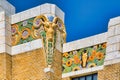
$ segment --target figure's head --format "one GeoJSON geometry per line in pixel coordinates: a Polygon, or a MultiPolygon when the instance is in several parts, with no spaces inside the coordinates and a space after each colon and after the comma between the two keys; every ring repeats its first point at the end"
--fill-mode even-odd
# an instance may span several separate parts
{"type": "Polygon", "coordinates": [[[49,19],[49,17],[47,17],[44,15],[39,15],[41,16],[37,16],[34,20],[34,24],[32,24],[36,27],[34,28],[41,28],[39,27],[43,26],[46,33],[46,38],[49,37],[47,38],[51,38],[54,36],[54,32],[55,34],[58,29],[61,34],[63,38],[64,42],[66,42],[66,31],[63,23],[61,19],[57,17],[53,17],[49,19]],[[48,34],[47,35],[47,33],[48,33],[48,34]]]}

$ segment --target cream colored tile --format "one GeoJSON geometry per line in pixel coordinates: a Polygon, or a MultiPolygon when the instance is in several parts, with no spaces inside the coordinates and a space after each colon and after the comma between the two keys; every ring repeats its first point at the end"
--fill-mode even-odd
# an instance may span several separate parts
{"type": "Polygon", "coordinates": [[[5,36],[0,36],[0,45],[3,44],[5,44],[5,36]]]}
{"type": "Polygon", "coordinates": [[[64,18],[65,14],[64,13],[59,7],[55,6],[55,15],[59,17],[61,20],[62,18],[63,23],[64,22],[64,18]]]}
{"type": "Polygon", "coordinates": [[[115,51],[119,51],[120,49],[120,43],[114,43],[116,44],[107,45],[106,52],[107,53],[114,52],[115,51]]]}
{"type": "Polygon", "coordinates": [[[6,43],[7,45],[11,45],[11,32],[7,30],[6,31],[6,37],[5,35],[6,39],[6,43]]]}
{"type": "Polygon", "coordinates": [[[120,35],[120,24],[118,25],[117,25],[113,28],[115,28],[115,35],[120,35]]]}
{"type": "Polygon", "coordinates": [[[9,5],[6,0],[0,0],[0,4],[3,9],[7,11],[9,11],[9,5]]]}
{"type": "Polygon", "coordinates": [[[0,29],[0,36],[5,36],[6,35],[5,28],[1,28],[3,29],[0,29]]]}
{"type": "Polygon", "coordinates": [[[115,27],[110,27],[108,30],[108,37],[114,36],[115,34],[115,27]]]}
{"type": "Polygon", "coordinates": [[[31,43],[29,42],[19,45],[21,46],[21,52],[23,53],[24,52],[31,51],[31,43]]]}
{"type": "Polygon", "coordinates": [[[98,71],[104,69],[104,66],[95,66],[97,67],[90,68],[82,69],[78,71],[71,72],[62,74],[62,78],[68,77],[81,76],[91,73],[97,72],[98,71]]]}
{"type": "Polygon", "coordinates": [[[6,52],[5,51],[5,44],[0,44],[0,53],[6,52]]]}
{"type": "Polygon", "coordinates": [[[92,72],[96,72],[100,70],[103,70],[104,69],[104,65],[100,66],[93,67],[91,68],[92,72]]]}
{"type": "Polygon", "coordinates": [[[31,11],[30,10],[26,10],[26,11],[21,12],[21,21],[31,18],[31,11]]]}
{"type": "Polygon", "coordinates": [[[11,24],[7,22],[5,24],[5,29],[9,31],[11,31],[11,24]]]}
{"type": "Polygon", "coordinates": [[[37,49],[43,47],[42,42],[42,40],[40,39],[38,39],[31,42],[31,50],[37,49]]]}
{"type": "Polygon", "coordinates": [[[21,53],[33,50],[37,49],[42,47],[42,40],[40,39],[38,39],[36,40],[22,44],[18,45],[12,47],[12,52],[11,50],[12,54],[13,55],[20,54],[21,53]]]}
{"type": "Polygon", "coordinates": [[[11,16],[11,24],[13,24],[21,21],[21,13],[18,13],[11,16]]]}
{"type": "Polygon", "coordinates": [[[11,55],[11,46],[6,45],[6,52],[11,55]]]}
{"type": "Polygon", "coordinates": [[[50,4],[46,3],[46,4],[41,5],[40,10],[41,14],[46,14],[50,13],[50,4]]]}
{"type": "Polygon", "coordinates": [[[93,36],[93,42],[94,40],[93,46],[94,44],[98,44],[102,43],[107,42],[107,32],[103,33],[102,33],[95,36],[93,36]]]}
{"type": "Polygon", "coordinates": [[[120,42],[120,35],[116,35],[116,36],[111,37],[107,39],[108,41],[107,40],[108,45],[120,42]]]}
{"type": "Polygon", "coordinates": [[[31,17],[35,17],[39,15],[40,15],[40,6],[36,6],[38,7],[35,7],[31,9],[30,8],[31,16],[31,17]]]}
{"type": "Polygon", "coordinates": [[[120,51],[116,51],[108,53],[107,52],[105,59],[105,61],[111,60],[115,59],[120,58],[120,51]]]}
{"type": "Polygon", "coordinates": [[[5,13],[6,12],[2,11],[0,13],[0,22],[5,20],[5,13]]]}
{"type": "Polygon", "coordinates": [[[103,33],[89,37],[78,40],[70,42],[63,44],[63,52],[67,52],[79,49],[91,46],[102,43],[107,42],[107,33],[103,33]]]}
{"type": "Polygon", "coordinates": [[[56,5],[54,4],[50,4],[51,8],[50,7],[51,11],[50,10],[51,14],[54,14],[55,16],[55,9],[56,5]]]}
{"type": "Polygon", "coordinates": [[[19,53],[21,53],[21,47],[23,46],[20,45],[16,45],[18,46],[12,46],[11,51],[12,49],[11,54],[11,55],[15,55],[19,53]]]}
{"type": "Polygon", "coordinates": [[[105,61],[104,64],[106,66],[114,64],[120,63],[120,58],[116,58],[116,59],[105,61]]]}
{"type": "Polygon", "coordinates": [[[5,28],[5,21],[1,21],[0,24],[0,30],[4,28],[5,28]]]}
{"type": "Polygon", "coordinates": [[[109,27],[111,27],[117,24],[120,24],[120,16],[110,19],[108,26],[109,27]]]}
{"type": "Polygon", "coordinates": [[[1,7],[6,11],[4,12],[8,12],[10,15],[15,13],[15,7],[12,5],[6,0],[0,0],[1,2],[0,3],[1,7]]]}

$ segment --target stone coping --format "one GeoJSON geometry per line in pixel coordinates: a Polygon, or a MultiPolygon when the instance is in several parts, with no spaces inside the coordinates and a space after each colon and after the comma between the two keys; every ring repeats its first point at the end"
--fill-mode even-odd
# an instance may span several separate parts
{"type": "Polygon", "coordinates": [[[106,54],[105,61],[111,60],[115,59],[120,58],[120,51],[118,50],[119,51],[115,50],[117,51],[110,52],[106,54]]]}
{"type": "MultiPolygon", "coordinates": [[[[2,10],[5,11],[7,15],[11,15],[15,14],[15,7],[6,0],[0,0],[0,8],[4,9],[2,10]]],[[[0,11],[1,11],[1,10],[0,9],[0,11]]]]}
{"type": "Polygon", "coordinates": [[[120,16],[113,18],[110,19],[108,26],[108,28],[116,25],[120,24],[120,16]]]}
{"type": "Polygon", "coordinates": [[[107,42],[107,32],[106,32],[104,33],[103,33],[89,37],[77,40],[63,44],[63,53],[66,52],[67,52],[79,49],[91,46],[102,43],[107,42]]]}
{"type": "MultiPolygon", "coordinates": [[[[120,57],[116,58],[116,56],[114,59],[110,59],[105,61],[104,64],[105,66],[115,64],[120,63],[120,57]]],[[[120,54],[117,55],[120,56],[120,54]]]]}
{"type": "Polygon", "coordinates": [[[46,15],[51,15],[56,16],[60,18],[61,18],[61,19],[64,23],[64,12],[54,4],[44,3],[46,4],[43,4],[39,6],[33,8],[20,12],[13,15],[11,15],[11,24],[17,23],[18,22],[23,21],[30,18],[35,17],[39,15],[45,14],[46,15]]]}
{"type": "Polygon", "coordinates": [[[30,51],[41,48],[43,47],[42,43],[42,39],[38,39],[36,40],[22,44],[14,46],[12,46],[12,47],[6,44],[1,44],[0,47],[0,53],[2,53],[6,52],[11,55],[14,55],[22,53],[29,51],[30,51]]]}
{"type": "Polygon", "coordinates": [[[91,73],[97,73],[97,71],[101,70],[105,67],[103,66],[98,66],[91,68],[87,68],[77,71],[66,73],[62,74],[62,78],[71,77],[81,76],[91,73]]]}

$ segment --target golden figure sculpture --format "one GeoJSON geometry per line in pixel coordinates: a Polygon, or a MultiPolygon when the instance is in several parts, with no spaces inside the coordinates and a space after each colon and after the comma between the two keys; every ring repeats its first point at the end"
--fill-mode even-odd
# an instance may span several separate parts
{"type": "Polygon", "coordinates": [[[54,52],[55,42],[54,40],[56,31],[59,30],[61,34],[62,40],[63,38],[62,42],[66,42],[66,34],[64,25],[61,19],[57,17],[56,16],[53,20],[53,22],[49,21],[47,17],[43,15],[39,15],[41,16],[37,16],[34,20],[34,24],[32,24],[36,27],[34,28],[39,28],[42,24],[43,26],[43,27],[46,33],[46,41],[45,39],[46,43],[46,49],[45,53],[46,51],[47,62],[47,66],[50,67],[51,67],[52,62],[48,62],[51,61],[51,59],[53,59],[54,52]],[[50,44],[52,47],[49,47],[50,44]],[[59,20],[59,24],[58,22],[59,20]]]}
{"type": "Polygon", "coordinates": [[[57,17],[54,18],[53,22],[50,22],[47,18],[46,16],[43,15],[37,16],[34,21],[34,24],[32,25],[36,26],[37,29],[40,25],[44,25],[44,28],[46,32],[46,37],[49,41],[53,41],[53,38],[55,37],[53,37],[56,30],[57,28],[61,33],[64,41],[65,40],[66,42],[66,34],[64,25],[61,19],[57,17]],[[58,21],[62,23],[61,24],[62,27],[60,29],[57,23],[58,21]],[[40,21],[40,23],[36,22],[39,21],[40,21]]]}
{"type": "MultiPolygon", "coordinates": [[[[19,32],[18,29],[19,29],[18,25],[14,24],[13,26],[12,24],[12,38],[13,40],[12,45],[14,45],[18,44],[19,41],[20,43],[20,39],[26,41],[27,41],[26,39],[30,40],[35,39],[39,39],[40,37],[43,41],[45,55],[46,59],[46,63],[48,67],[51,67],[53,59],[55,47],[56,47],[56,41],[59,39],[60,43],[59,41],[59,43],[62,47],[62,44],[66,42],[66,32],[65,27],[63,22],[60,18],[51,16],[46,17],[48,16],[42,15],[38,15],[40,16],[36,16],[36,17],[31,19],[30,22],[30,26],[26,26],[27,28],[24,27],[23,29],[22,27],[22,31],[20,27],[20,33],[17,32],[19,32]],[[52,17],[51,20],[49,17],[52,17]],[[33,19],[33,23],[31,22],[33,19]],[[59,38],[58,38],[58,34],[59,36],[59,38]]],[[[28,24],[29,20],[27,23],[27,21],[23,21],[25,22],[22,22],[22,25],[24,26],[28,24]]]]}
{"type": "Polygon", "coordinates": [[[57,26],[57,25],[54,24],[56,23],[47,22],[44,24],[44,28],[46,32],[46,39],[51,42],[54,42],[54,38],[55,30],[57,26]]]}
{"type": "Polygon", "coordinates": [[[88,56],[86,50],[82,55],[82,67],[85,68],[87,63],[87,58],[88,56]]]}

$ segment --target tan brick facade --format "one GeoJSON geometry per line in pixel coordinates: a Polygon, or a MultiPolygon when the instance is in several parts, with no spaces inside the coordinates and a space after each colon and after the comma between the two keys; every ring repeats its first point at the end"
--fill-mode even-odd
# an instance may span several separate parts
{"type": "MultiPolygon", "coordinates": [[[[57,50],[55,50],[54,59],[54,63],[53,61],[52,70],[53,68],[54,72],[49,72],[45,73],[44,70],[46,68],[45,59],[45,55],[42,48],[40,49],[39,49],[23,53],[22,53],[12,56],[6,53],[1,53],[0,56],[0,72],[3,72],[1,73],[0,74],[0,80],[72,80],[70,79],[72,78],[68,77],[62,79],[62,65],[61,67],[62,61],[61,63],[62,59],[62,53],[57,50]]],[[[98,80],[120,80],[120,63],[116,63],[118,64],[115,64],[104,66],[104,69],[99,71],[98,72],[98,80]]]]}
{"type": "Polygon", "coordinates": [[[62,79],[62,70],[61,63],[62,59],[61,54],[58,50],[55,50],[54,61],[52,67],[52,68],[54,71],[54,73],[50,72],[45,73],[44,70],[46,68],[45,59],[43,51],[43,49],[38,49],[36,50],[27,52],[18,54],[18,55],[11,56],[5,53],[0,54],[0,72],[3,72],[1,73],[0,74],[0,80],[49,80],[48,78],[50,77],[50,80],[60,80],[62,79]]]}
{"type": "Polygon", "coordinates": [[[72,80],[68,77],[64,78],[61,80],[72,80]]]}
{"type": "Polygon", "coordinates": [[[18,54],[19,55],[14,55],[12,58],[12,79],[15,80],[40,80],[44,79],[45,75],[44,71],[45,65],[45,60],[44,56],[43,51],[42,49],[38,49],[36,50],[24,53],[18,54]]]}
{"type": "Polygon", "coordinates": [[[12,58],[9,54],[5,53],[1,53],[0,56],[0,80],[11,80],[11,72],[12,74],[11,70],[12,64],[12,59],[10,58],[12,58]]]}
{"type": "Polygon", "coordinates": [[[53,67],[54,73],[54,77],[55,79],[53,80],[61,80],[62,78],[62,65],[61,67],[62,63],[62,54],[57,50],[55,50],[54,58],[53,67]]]}
{"type": "Polygon", "coordinates": [[[102,71],[98,71],[98,80],[120,80],[120,63],[115,64],[106,66],[105,66],[103,70],[102,71]]]}

